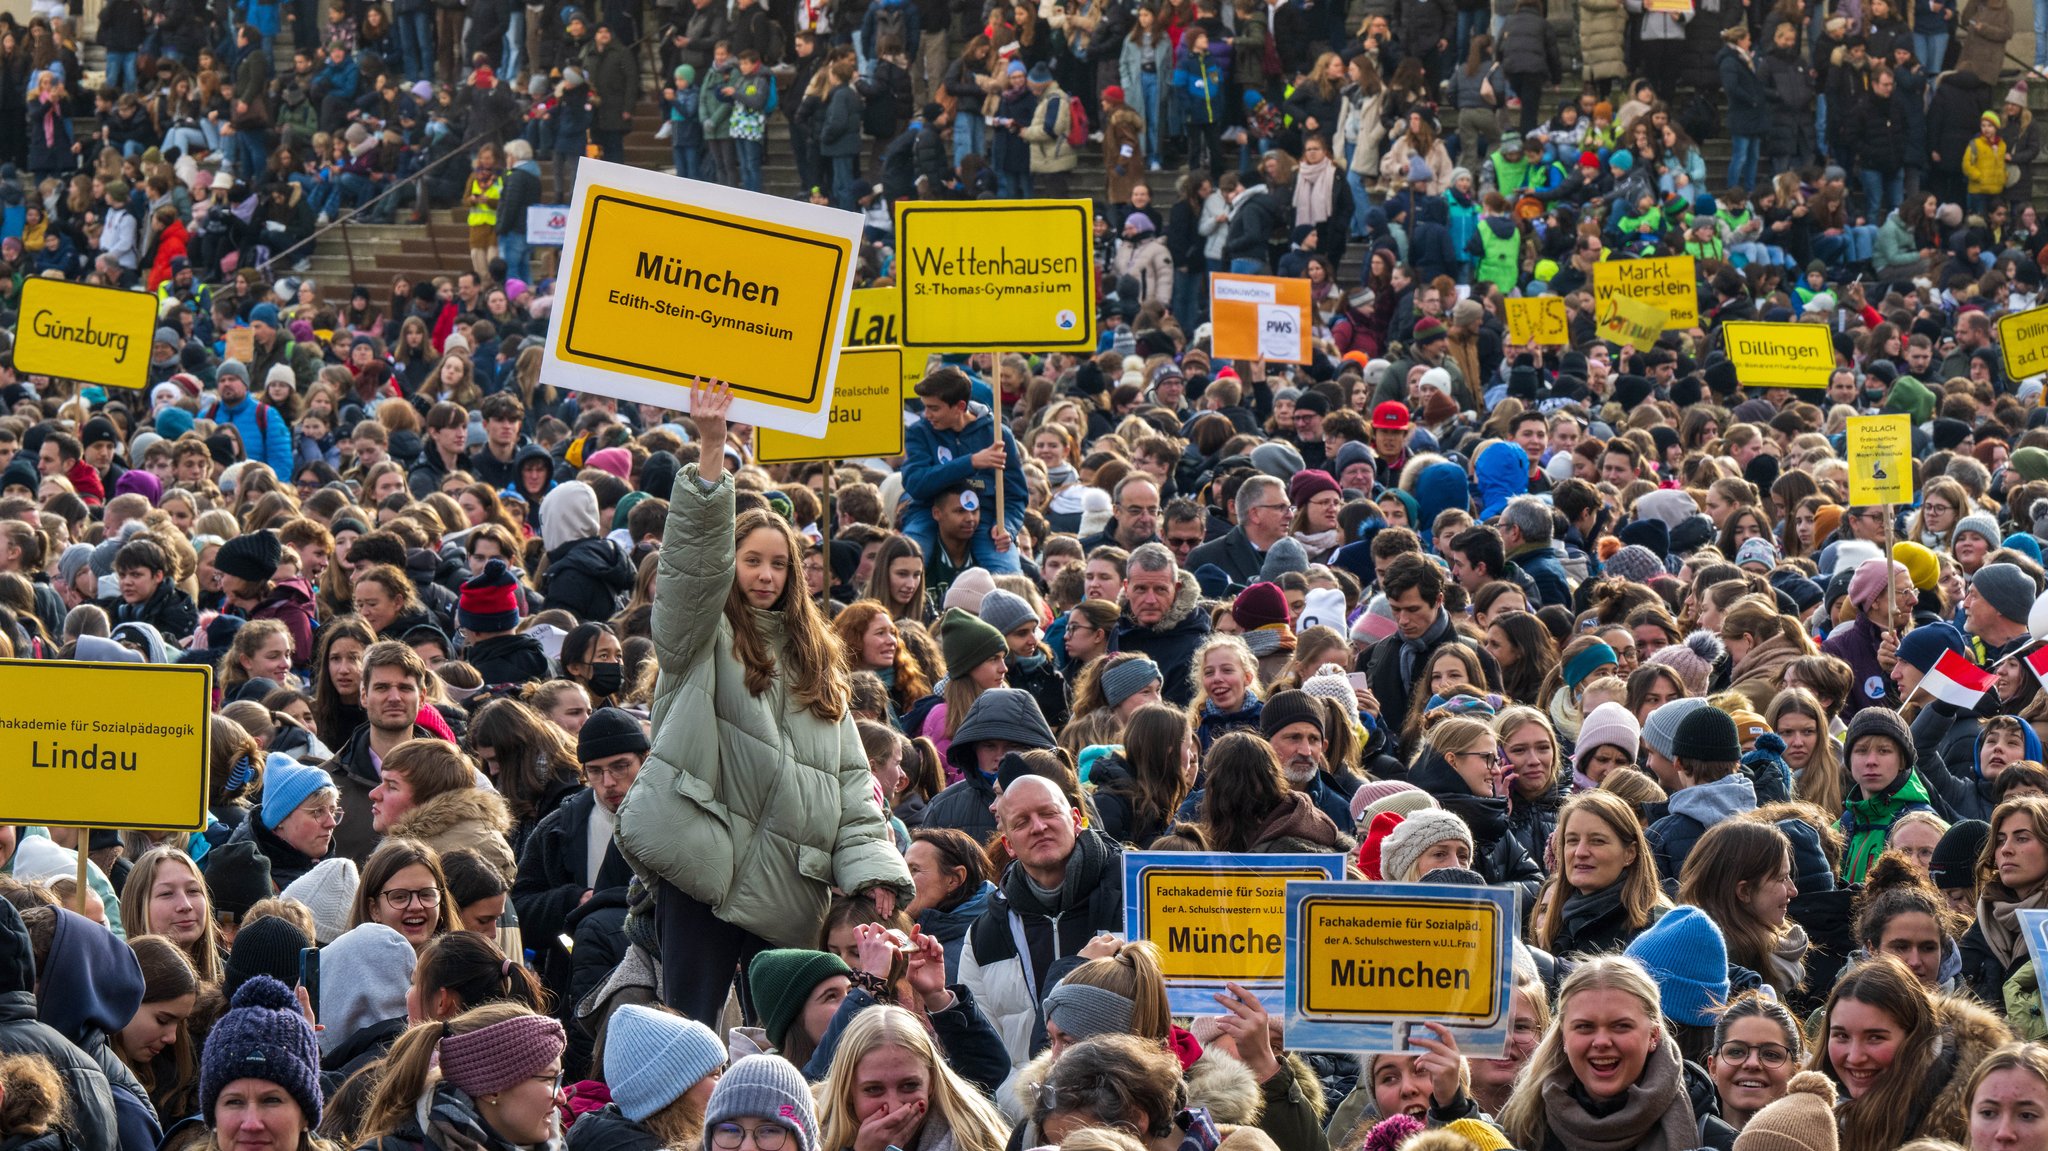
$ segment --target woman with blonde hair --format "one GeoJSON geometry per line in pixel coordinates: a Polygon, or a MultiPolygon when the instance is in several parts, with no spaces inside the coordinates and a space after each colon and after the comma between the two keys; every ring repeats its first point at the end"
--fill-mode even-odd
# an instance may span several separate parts
{"type": "Polygon", "coordinates": [[[1829,714],[1812,692],[1803,687],[1788,686],[1778,692],[1763,712],[1765,721],[1786,745],[1782,755],[1793,776],[1795,796],[1825,810],[1832,817],[1840,817],[1844,798],[1839,747],[1829,734],[1829,714]]]}
{"type": "Polygon", "coordinates": [[[1908,522],[1903,538],[1918,542],[1938,553],[1952,549],[1954,533],[1961,519],[1982,509],[1959,482],[1947,476],[1936,476],[1923,485],[1920,505],[1908,522]]]}
{"type": "Polygon", "coordinates": [[[1439,805],[1456,815],[1470,830],[1473,848],[1471,867],[1491,884],[1517,885],[1526,901],[1533,901],[1543,874],[1511,829],[1498,740],[1489,724],[1490,710],[1482,718],[1445,711],[1432,712],[1419,753],[1408,774],[1408,782],[1433,796],[1439,805]]]}
{"type": "Polygon", "coordinates": [[[1010,1135],[1006,1122],[982,1094],[955,1071],[917,1015],[897,1006],[876,1006],[860,1012],[842,1031],[828,1071],[821,1085],[818,1119],[820,1148],[868,1150],[875,1143],[871,1133],[879,1127],[889,1146],[914,1148],[946,1145],[961,1151],[1003,1151],[1010,1135]]]}
{"type": "Polygon", "coordinates": [[[256,678],[267,679],[279,686],[296,687],[298,682],[291,674],[294,649],[292,636],[284,623],[273,618],[246,621],[236,632],[226,652],[221,656],[217,671],[216,689],[222,700],[232,699],[243,685],[256,678]]]}
{"type": "Polygon", "coordinates": [[[167,845],[150,848],[135,863],[122,887],[120,911],[124,928],[130,936],[153,935],[168,939],[183,951],[201,979],[213,985],[223,981],[222,948],[218,925],[212,912],[210,893],[197,865],[181,849],[167,845]]]}
{"type": "Polygon", "coordinates": [[[1194,701],[1189,709],[1199,743],[1204,751],[1227,731],[1256,729],[1263,709],[1259,660],[1241,637],[1215,632],[1197,648],[1190,665],[1194,701]]]}
{"type": "Polygon", "coordinates": [[[1737,600],[1722,617],[1719,635],[1732,663],[1730,682],[1733,690],[1741,693],[1758,712],[1766,711],[1782,688],[1784,668],[1794,659],[1820,652],[1797,617],[1779,612],[1776,603],[1761,596],[1747,596],[1737,600]]]}
{"type": "Polygon", "coordinates": [[[555,1108],[567,1038],[560,1023],[517,1003],[499,1002],[476,1007],[448,1021],[429,1020],[413,1025],[393,1042],[356,1139],[360,1151],[516,1151],[546,1147],[560,1138],[555,1108]]]}
{"type": "Polygon", "coordinates": [[[1564,776],[1560,744],[1548,718],[1538,708],[1516,704],[1502,710],[1491,723],[1500,752],[1507,765],[1506,794],[1509,801],[1509,828],[1532,860],[1542,859],[1569,791],[1569,782],[1564,776]]]}
{"type": "Polygon", "coordinates": [[[1664,1023],[1658,986],[1634,959],[1602,954],[1580,963],[1562,982],[1552,1027],[1535,1050],[1499,1119],[1512,1145],[1527,1148],[1597,1147],[1676,1150],[1682,1148],[1731,1145],[1734,1132],[1716,1116],[1694,1114],[1684,1062],[1664,1023]]]}
{"type": "Polygon", "coordinates": [[[1660,887],[1646,833],[1630,803],[1609,789],[1577,793],[1562,807],[1553,841],[1552,856],[1564,887],[1552,898],[1536,926],[1534,943],[1556,955],[1591,954],[1619,951],[1672,907],[1660,887]]]}

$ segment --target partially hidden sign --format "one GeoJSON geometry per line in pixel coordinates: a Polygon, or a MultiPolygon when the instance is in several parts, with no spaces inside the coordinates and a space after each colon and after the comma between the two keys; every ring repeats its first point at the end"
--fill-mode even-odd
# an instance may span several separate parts
{"type": "Polygon", "coordinates": [[[212,673],[208,666],[62,662],[0,659],[0,823],[194,832],[206,827],[212,673]]]}
{"type": "Polygon", "coordinates": [[[21,284],[13,366],[20,373],[73,380],[109,387],[146,389],[157,317],[157,300],[152,294],[32,277],[21,284]]]}
{"type": "Polygon", "coordinates": [[[1555,295],[1527,298],[1507,298],[1505,302],[1509,344],[1518,347],[1530,345],[1545,346],[1561,346],[1570,344],[1568,308],[1564,299],[1555,295]]]}
{"type": "Polygon", "coordinates": [[[1216,358],[1310,364],[1310,284],[1306,279],[1217,273],[1211,275],[1212,353],[1216,358]]]}
{"type": "Polygon", "coordinates": [[[1664,313],[1661,309],[1640,303],[1628,297],[1617,295],[1598,301],[1596,305],[1596,327],[1599,338],[1617,344],[1628,344],[1640,351],[1646,351],[1654,347],[1663,330],[1664,313]]]}
{"type": "Polygon", "coordinates": [[[1218,1007],[1212,996],[1233,981],[1258,994],[1280,991],[1283,983],[1286,888],[1290,880],[1342,880],[1345,858],[1340,854],[1129,853],[1123,855],[1127,938],[1151,940],[1160,950],[1170,1010],[1186,1014],[1214,1014],[1218,1007]]]}
{"type": "Polygon", "coordinates": [[[1096,350],[1092,203],[1048,200],[938,202],[901,200],[896,204],[896,276],[902,301],[902,346],[925,351],[1096,350]]]}
{"type": "Polygon", "coordinates": [[[1997,336],[2008,378],[2017,381],[2048,371],[2048,304],[2040,307],[2002,316],[1997,323],[1997,336]]]}
{"type": "Polygon", "coordinates": [[[1409,1038],[1423,1021],[1449,1026],[1466,1056],[1503,1055],[1510,1025],[1513,973],[1512,947],[1518,921],[1516,893],[1510,888],[1364,882],[1289,882],[1286,891],[1286,1033],[1289,1046],[1300,1050],[1369,1053],[1415,1052],[1409,1038]]]}
{"type": "Polygon", "coordinates": [[[686,411],[691,383],[714,378],[732,383],[734,421],[810,436],[824,433],[833,405],[833,390],[862,219],[856,214],[598,161],[580,162],[563,242],[555,319],[545,348],[542,375],[555,385],[686,411]]]}
{"type": "Polygon", "coordinates": [[[1612,297],[1627,297],[1660,310],[1666,316],[1661,328],[1684,330],[1699,326],[1698,295],[1694,257],[1681,255],[1654,259],[1602,260],[1594,265],[1593,287],[1596,303],[1603,305],[1612,297]]]}
{"type": "Polygon", "coordinates": [[[902,350],[894,346],[846,349],[841,356],[833,410],[824,438],[804,437],[768,428],[758,430],[756,462],[772,463],[896,456],[904,453],[904,426],[902,350]]]}
{"type": "MultiPolygon", "coordinates": [[[[901,298],[896,287],[856,288],[851,295],[851,305],[843,346],[848,349],[887,346],[901,347],[901,298]]],[[[922,380],[929,357],[925,352],[906,353],[902,358],[903,395],[908,401],[916,384],[922,380]]]]}
{"type": "Polygon", "coordinates": [[[1741,385],[1751,388],[1782,388],[1811,389],[1825,388],[1837,364],[1830,327],[1822,324],[1731,321],[1723,326],[1723,346],[1737,370],[1741,385]]]}
{"type": "Polygon", "coordinates": [[[1901,414],[1849,417],[1846,431],[1846,453],[1849,472],[1849,503],[1855,506],[1912,502],[1913,497],[1912,424],[1911,415],[1901,414]]]}

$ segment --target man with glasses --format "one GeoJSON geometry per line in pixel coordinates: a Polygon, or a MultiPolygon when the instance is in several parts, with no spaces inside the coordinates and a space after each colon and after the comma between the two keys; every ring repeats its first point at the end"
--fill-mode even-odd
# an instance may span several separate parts
{"type": "Polygon", "coordinates": [[[1245,587],[1257,581],[1268,550],[1281,539],[1287,537],[1293,511],[1281,481],[1273,476],[1260,474],[1246,479],[1238,489],[1235,502],[1236,526],[1220,537],[1194,548],[1179,563],[1191,571],[1213,565],[1225,572],[1234,586],[1245,587]]]}
{"type": "Polygon", "coordinates": [[[1082,540],[1085,552],[1105,544],[1112,544],[1128,551],[1158,539],[1157,530],[1162,510],[1159,485],[1142,473],[1133,473],[1118,482],[1113,492],[1114,512],[1110,522],[1100,534],[1082,540]]]}
{"type": "Polygon", "coordinates": [[[417,722],[429,668],[413,649],[395,640],[373,644],[364,654],[360,698],[367,720],[334,756],[322,765],[339,790],[344,818],[335,838],[334,852],[362,864],[381,838],[373,825],[373,792],[382,780],[381,764],[407,740],[439,737],[417,722]]]}
{"type": "MultiPolygon", "coordinates": [[[[510,896],[523,931],[541,945],[539,969],[543,982],[561,1003],[571,987],[571,956],[559,941],[584,919],[606,908],[624,909],[631,872],[621,856],[613,836],[617,809],[634,783],[652,745],[640,722],[617,707],[594,710],[577,735],[577,754],[586,786],[576,791],[542,819],[525,841],[510,896]]],[[[500,749],[476,746],[477,756],[489,762],[500,749]]]]}

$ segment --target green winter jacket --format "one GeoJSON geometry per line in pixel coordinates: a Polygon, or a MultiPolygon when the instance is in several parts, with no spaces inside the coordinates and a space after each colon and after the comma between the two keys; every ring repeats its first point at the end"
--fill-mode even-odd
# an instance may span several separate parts
{"type": "MultiPolygon", "coordinates": [[[[707,490],[692,463],[676,479],[660,555],[653,632],[660,672],[652,709],[652,751],[618,813],[617,840],[625,859],[644,879],[658,877],[712,908],[719,918],[781,947],[815,947],[833,886],[852,893],[876,885],[891,887],[905,906],[915,892],[876,800],[869,765],[850,714],[830,722],[795,704],[780,676],[759,696],[749,693],[724,608],[735,571],[735,499],[731,474],[707,490]]],[[[782,650],[782,613],[756,610],[756,623],[772,650],[782,650]]]]}
{"type": "Polygon", "coordinates": [[[1917,264],[1920,258],[1918,242],[1895,209],[1886,219],[1879,229],[1873,245],[1873,266],[1877,271],[1917,264]]]}
{"type": "Polygon", "coordinates": [[[1910,375],[1903,375],[1896,380],[1882,408],[1884,414],[1906,413],[1912,416],[1915,427],[1933,418],[1937,404],[1935,396],[1926,386],[1910,375]]]}

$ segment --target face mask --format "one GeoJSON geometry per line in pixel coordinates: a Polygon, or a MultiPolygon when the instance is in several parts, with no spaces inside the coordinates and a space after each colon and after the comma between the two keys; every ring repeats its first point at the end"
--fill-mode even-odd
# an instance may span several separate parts
{"type": "Polygon", "coordinates": [[[619,662],[599,662],[591,664],[590,687],[595,694],[601,696],[610,696],[616,694],[623,685],[623,664],[619,662]]]}

